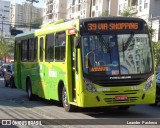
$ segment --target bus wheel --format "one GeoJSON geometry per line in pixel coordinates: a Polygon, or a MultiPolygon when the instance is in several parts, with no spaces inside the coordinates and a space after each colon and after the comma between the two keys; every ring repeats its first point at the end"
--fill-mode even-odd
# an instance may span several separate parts
{"type": "Polygon", "coordinates": [[[129,106],[118,106],[118,109],[121,110],[127,110],[131,107],[129,106]]]}
{"type": "Polygon", "coordinates": [[[28,98],[29,100],[33,100],[32,88],[31,81],[29,79],[27,82],[27,92],[28,98]]]}
{"type": "Polygon", "coordinates": [[[72,105],[68,103],[68,99],[67,92],[65,87],[63,87],[62,94],[62,100],[63,106],[65,110],[65,111],[69,112],[74,111],[75,107],[72,105]]]}

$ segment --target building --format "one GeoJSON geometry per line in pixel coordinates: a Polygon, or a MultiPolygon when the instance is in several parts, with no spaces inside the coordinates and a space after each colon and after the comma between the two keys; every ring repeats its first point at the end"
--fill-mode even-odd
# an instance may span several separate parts
{"type": "Polygon", "coordinates": [[[85,18],[90,16],[91,15],[90,10],[90,6],[89,1],[91,0],[67,0],[67,11],[66,9],[67,13],[66,19],[73,19],[80,18],[78,19],[82,18],[85,18]]]}
{"type": "Polygon", "coordinates": [[[9,37],[10,35],[10,2],[9,1],[5,1],[1,0],[0,3],[0,36],[6,38],[4,37],[9,37]]]}
{"type": "Polygon", "coordinates": [[[18,4],[11,4],[11,24],[12,28],[16,28],[16,29],[20,28],[20,30],[24,30],[25,31],[29,30],[30,22],[31,24],[31,28],[37,28],[39,27],[35,25],[38,24],[34,22],[37,20],[42,20],[43,18],[43,9],[41,8],[34,7],[33,5],[25,2],[26,3],[18,4]]]}
{"type": "Polygon", "coordinates": [[[117,15],[117,9],[116,9],[118,4],[116,4],[118,0],[115,0],[114,2],[110,0],[68,0],[67,5],[67,19],[73,19],[78,18],[80,19],[90,17],[97,17],[105,15],[105,16],[110,15],[114,16],[117,15]]]}
{"type": "Polygon", "coordinates": [[[45,0],[45,2],[44,15],[43,13],[44,19],[43,24],[47,24],[55,21],[59,19],[74,19],[78,18],[80,19],[90,17],[96,17],[104,15],[102,14],[116,16],[117,14],[117,10],[118,0],[82,0],[45,0]]]}
{"type": "Polygon", "coordinates": [[[59,19],[65,19],[66,17],[67,12],[66,11],[67,5],[67,1],[65,0],[46,0],[44,1],[45,3],[43,11],[43,24],[47,24],[55,21],[59,19]]]}
{"type": "Polygon", "coordinates": [[[160,40],[160,12],[159,14],[160,1],[158,0],[119,0],[118,3],[118,14],[116,15],[121,15],[121,11],[122,12],[127,8],[129,8],[131,12],[134,16],[139,17],[145,20],[152,28],[153,29],[154,29],[153,37],[153,41],[156,41],[160,40]]]}

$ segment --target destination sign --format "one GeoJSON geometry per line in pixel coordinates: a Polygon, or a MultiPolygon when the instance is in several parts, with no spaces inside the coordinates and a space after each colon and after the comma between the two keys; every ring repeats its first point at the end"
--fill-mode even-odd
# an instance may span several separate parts
{"type": "Polygon", "coordinates": [[[86,29],[89,31],[111,31],[115,30],[119,31],[124,30],[141,30],[142,28],[142,24],[139,23],[141,22],[117,22],[119,23],[115,22],[111,22],[107,23],[103,22],[89,22],[84,25],[86,25],[86,29]]]}

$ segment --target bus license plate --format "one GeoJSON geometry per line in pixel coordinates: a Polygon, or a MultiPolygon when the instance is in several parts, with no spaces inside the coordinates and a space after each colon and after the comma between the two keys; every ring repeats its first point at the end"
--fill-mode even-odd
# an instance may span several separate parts
{"type": "Polygon", "coordinates": [[[117,96],[116,95],[115,100],[119,101],[124,100],[128,100],[128,97],[126,96],[117,96]]]}

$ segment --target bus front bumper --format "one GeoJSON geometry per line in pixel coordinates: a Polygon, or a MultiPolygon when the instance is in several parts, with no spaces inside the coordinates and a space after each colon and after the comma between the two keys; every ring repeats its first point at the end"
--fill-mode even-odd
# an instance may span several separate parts
{"type": "Polygon", "coordinates": [[[97,107],[112,106],[129,105],[146,104],[151,104],[155,102],[155,96],[154,89],[150,89],[145,92],[139,92],[135,94],[126,94],[108,95],[99,93],[95,93],[89,92],[86,91],[80,94],[81,100],[78,106],[81,107],[97,107]]]}

